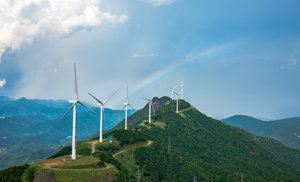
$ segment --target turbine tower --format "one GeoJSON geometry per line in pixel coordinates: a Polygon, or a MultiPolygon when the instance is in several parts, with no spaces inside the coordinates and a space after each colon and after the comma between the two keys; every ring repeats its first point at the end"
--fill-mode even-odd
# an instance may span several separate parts
{"type": "Polygon", "coordinates": [[[182,84],[180,85],[181,89],[181,99],[183,99],[183,93],[184,85],[184,81],[182,79],[182,84]]]}
{"type": "Polygon", "coordinates": [[[176,101],[177,99],[176,104],[176,113],[178,113],[178,106],[179,98],[179,94],[175,92],[174,92],[176,96],[176,101]]]}
{"type": "Polygon", "coordinates": [[[62,117],[58,120],[57,124],[69,113],[72,108],[73,110],[73,125],[72,142],[72,153],[71,158],[74,160],[76,160],[76,108],[77,104],[79,104],[83,106],[96,114],[98,114],[97,113],[88,107],[78,100],[78,91],[77,84],[76,67],[74,63],[75,80],[75,99],[73,100],[69,100],[69,103],[73,103],[72,105],[62,117]]]}
{"type": "Polygon", "coordinates": [[[125,107],[125,130],[127,130],[127,114],[128,106],[132,108],[133,110],[134,108],[129,104],[128,97],[128,86],[127,89],[127,94],[126,103],[125,101],[124,106],[122,110],[124,110],[125,107]]]}
{"type": "Polygon", "coordinates": [[[152,107],[154,114],[155,112],[155,110],[153,106],[153,102],[151,101],[153,101],[153,97],[150,99],[143,98],[149,102],[149,123],[151,123],[151,109],[152,107]]]}
{"type": "Polygon", "coordinates": [[[136,174],[137,180],[137,182],[140,182],[141,180],[141,172],[138,166],[138,170],[136,174]]]}
{"type": "Polygon", "coordinates": [[[174,91],[176,87],[172,87],[174,88],[170,88],[172,97],[172,100],[174,100],[174,91]]]}
{"type": "Polygon", "coordinates": [[[105,112],[105,104],[111,99],[114,94],[115,96],[116,90],[110,97],[103,102],[102,102],[90,93],[87,93],[97,101],[99,106],[100,106],[100,122],[99,141],[101,144],[103,141],[102,129],[103,123],[102,125],[103,121],[102,123],[103,117],[103,112],[105,112]]]}

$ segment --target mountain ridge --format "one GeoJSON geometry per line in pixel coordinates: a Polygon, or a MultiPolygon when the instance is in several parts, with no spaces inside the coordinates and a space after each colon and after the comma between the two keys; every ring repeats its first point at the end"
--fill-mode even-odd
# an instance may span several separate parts
{"type": "Polygon", "coordinates": [[[300,150],[300,117],[294,117],[277,120],[267,121],[260,120],[253,117],[242,115],[237,115],[224,119],[223,120],[223,121],[233,126],[239,127],[251,133],[259,136],[272,138],[275,139],[289,147],[296,148],[300,150]]]}

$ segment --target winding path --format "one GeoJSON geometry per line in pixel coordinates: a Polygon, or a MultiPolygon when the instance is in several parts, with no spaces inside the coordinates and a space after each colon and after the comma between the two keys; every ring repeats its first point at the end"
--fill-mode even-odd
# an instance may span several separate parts
{"type": "MultiPolygon", "coordinates": [[[[122,150],[114,154],[113,153],[113,157],[114,157],[119,154],[125,152],[126,150],[130,150],[129,149],[125,149],[123,150],[122,150]]],[[[153,141],[148,140],[146,145],[140,147],[145,147],[150,145],[153,141]]]]}
{"type": "Polygon", "coordinates": [[[92,142],[92,153],[95,153],[95,144],[99,142],[100,141],[94,141],[96,142],[92,142]]]}
{"type": "MultiPolygon", "coordinates": [[[[74,170],[72,169],[55,168],[53,166],[59,165],[63,165],[64,163],[60,161],[52,161],[54,162],[42,163],[42,164],[44,167],[56,170],[74,170]]],[[[92,153],[96,152],[95,151],[95,147],[96,143],[100,142],[98,141],[92,141],[94,142],[89,142],[92,146],[92,153]]],[[[124,149],[114,154],[113,153],[113,157],[114,157],[128,150],[133,149],[133,148],[127,148],[128,149],[124,149]]],[[[150,145],[153,141],[148,140],[146,144],[141,146],[135,147],[134,148],[142,147],[145,147],[150,145]]],[[[58,157],[57,159],[65,158],[66,157],[70,157],[70,155],[58,157]]],[[[108,165],[104,168],[99,168],[101,169],[105,169],[110,167],[112,166],[108,165]]]]}

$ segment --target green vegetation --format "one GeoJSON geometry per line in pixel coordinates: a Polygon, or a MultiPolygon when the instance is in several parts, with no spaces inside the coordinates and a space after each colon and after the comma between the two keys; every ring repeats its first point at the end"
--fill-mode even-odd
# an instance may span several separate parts
{"type": "Polygon", "coordinates": [[[207,180],[212,178],[216,181],[231,181],[228,179],[238,179],[242,173],[248,179],[254,179],[251,181],[274,181],[284,179],[289,179],[296,181],[300,179],[300,172],[284,163],[272,154],[259,145],[222,122],[210,118],[201,113],[184,101],[181,101],[180,110],[180,114],[175,113],[175,100],[168,104],[154,116],[156,122],[162,122],[166,124],[164,128],[152,125],[151,129],[139,125],[135,125],[137,129],[151,140],[158,144],[145,148],[138,148],[135,156],[137,165],[141,166],[141,170],[150,172],[143,175],[150,181],[168,180],[173,179],[170,175],[178,175],[175,179],[180,181],[180,176],[192,178],[194,172],[198,179],[203,179],[207,180]],[[171,139],[172,154],[175,159],[171,161],[167,161],[166,149],[168,145],[168,141],[169,135],[171,139]],[[173,161],[174,171],[167,171],[168,166],[173,161]],[[190,171],[186,171],[190,166],[195,166],[190,171]],[[156,146],[152,152],[146,150],[150,150],[156,146]]]}
{"type": "MultiPolygon", "coordinates": [[[[64,158],[63,161],[63,165],[57,165],[53,166],[54,168],[69,169],[84,169],[95,168],[99,168],[98,161],[99,163],[99,159],[96,158],[91,156],[78,156],[76,160],[73,160],[69,157],[64,158]]],[[[47,162],[51,162],[51,159],[50,161],[47,162]]]]}
{"type": "Polygon", "coordinates": [[[50,157],[49,158],[49,159],[54,158],[65,155],[71,154],[72,150],[72,147],[71,146],[67,146],[63,148],[55,154],[50,157]]]}
{"type": "Polygon", "coordinates": [[[269,138],[259,137],[261,136],[256,136],[240,128],[235,127],[231,127],[242,134],[246,136],[273,154],[281,160],[290,165],[300,170],[300,154],[299,150],[290,148],[273,139],[269,138]]]}
{"type": "Polygon", "coordinates": [[[59,182],[80,182],[84,181],[86,182],[101,181],[105,181],[105,180],[109,174],[114,174],[118,173],[118,170],[113,166],[109,167],[111,168],[100,169],[102,170],[96,169],[80,169],[68,170],[67,172],[64,170],[56,170],[55,173],[56,181],[59,182]]]}
{"type": "MultiPolygon", "coordinates": [[[[142,109],[135,112],[135,113],[128,117],[128,122],[127,120],[128,126],[133,126],[135,125],[144,119],[145,119],[148,117],[149,109],[148,111],[149,106],[147,103],[142,109]]],[[[156,111],[160,111],[163,107],[171,102],[171,98],[165,96],[160,98],[154,97],[153,100],[153,106],[155,110],[156,111]]],[[[125,121],[123,120],[118,124],[111,130],[109,131],[115,131],[113,130],[124,128],[124,125],[125,121]]]]}
{"type": "Polygon", "coordinates": [[[126,130],[120,129],[113,132],[112,133],[113,137],[114,137],[119,141],[121,146],[128,145],[126,144],[131,144],[139,142],[145,142],[146,140],[144,136],[139,132],[134,132],[130,130],[126,130]]]}
{"type": "MultiPolygon", "coordinates": [[[[41,163],[59,161],[56,166],[51,166],[57,168],[70,170],[54,170],[57,181],[88,181],[105,180],[107,176],[115,175],[118,177],[117,181],[136,181],[136,170],[140,168],[143,182],[170,181],[192,181],[195,174],[197,181],[209,181],[226,182],[239,181],[243,174],[245,182],[252,181],[259,182],[300,181],[300,152],[296,150],[292,150],[271,139],[264,138],[255,136],[241,129],[230,126],[223,122],[211,118],[201,113],[188,103],[180,99],[179,113],[175,113],[176,102],[168,99],[161,101],[157,99],[157,107],[160,106],[156,113],[152,115],[153,123],[149,124],[146,122],[142,124],[147,116],[147,112],[143,117],[140,110],[131,116],[136,119],[132,124],[129,130],[118,129],[105,135],[112,135],[112,143],[106,140],[102,143],[96,143],[96,152],[91,155],[91,148],[92,140],[88,141],[78,142],[77,147],[78,153],[82,153],[75,162],[68,157],[64,157],[42,161],[41,163]],[[147,145],[146,141],[153,141],[151,145],[147,145]],[[101,166],[101,169],[94,169],[101,166]],[[107,167],[102,167],[104,163],[107,167]],[[171,139],[169,147],[169,138],[171,139]]],[[[22,179],[32,179],[32,177],[45,171],[40,165],[36,164],[30,166],[24,173],[22,179]]],[[[61,150],[56,156],[66,155],[71,149],[66,147],[61,150]]]]}
{"type": "Polygon", "coordinates": [[[82,148],[76,151],[77,154],[80,155],[91,155],[92,150],[88,147],[83,147],[85,148],[82,148]]]}
{"type": "Polygon", "coordinates": [[[40,165],[36,164],[31,164],[30,167],[27,168],[24,172],[22,176],[22,182],[32,182],[36,174],[43,172],[50,171],[51,171],[51,170],[40,165]]]}
{"type": "Polygon", "coordinates": [[[21,166],[17,166],[13,167],[0,171],[0,181],[7,182],[21,182],[21,177],[23,173],[23,172],[30,166],[26,164],[26,165],[21,166]]]}
{"type": "MultiPolygon", "coordinates": [[[[76,148],[76,154],[81,155],[91,155],[92,150],[91,148],[91,144],[88,143],[84,141],[81,141],[77,143],[76,148]]],[[[72,152],[72,146],[68,146],[64,147],[59,151],[55,154],[50,157],[49,158],[49,159],[59,157],[59,156],[70,155],[72,152]]]]}
{"type": "Polygon", "coordinates": [[[265,121],[261,120],[248,116],[238,115],[234,115],[236,116],[233,116],[223,120],[225,122],[233,126],[239,127],[247,131],[259,136],[273,138],[277,140],[287,146],[300,150],[300,142],[299,138],[300,134],[300,117],[288,118],[279,120],[269,121],[265,121]]]}

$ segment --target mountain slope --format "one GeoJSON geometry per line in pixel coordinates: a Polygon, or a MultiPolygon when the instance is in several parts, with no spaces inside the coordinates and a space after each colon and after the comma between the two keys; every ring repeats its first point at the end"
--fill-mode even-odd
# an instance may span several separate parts
{"type": "Polygon", "coordinates": [[[264,180],[280,179],[282,175],[285,178],[299,178],[300,172],[282,162],[276,157],[262,147],[245,136],[237,132],[232,128],[221,122],[208,117],[201,113],[184,101],[181,101],[181,112],[178,114],[174,112],[175,108],[175,101],[173,101],[168,105],[167,105],[158,113],[154,117],[155,123],[149,127],[145,127],[141,125],[137,125],[141,132],[148,136],[150,139],[167,146],[168,144],[168,137],[170,136],[172,143],[172,150],[184,156],[190,157],[196,161],[208,164],[214,167],[233,174],[236,173],[243,174],[250,177],[257,177],[257,180],[265,179],[264,180]]]}
{"type": "Polygon", "coordinates": [[[271,138],[267,138],[254,135],[238,127],[231,127],[242,134],[246,136],[273,154],[281,160],[290,165],[300,170],[300,154],[299,150],[290,148],[271,138]]]}
{"type": "MultiPolygon", "coordinates": [[[[127,121],[128,125],[128,126],[132,126],[143,119],[148,117],[149,109],[149,103],[147,103],[143,108],[135,112],[133,115],[129,116],[127,121]]],[[[152,103],[153,101],[153,106],[155,111],[158,111],[162,109],[166,104],[170,103],[171,99],[171,98],[165,96],[160,98],[154,97],[152,103]]],[[[120,123],[113,128],[111,129],[113,130],[117,129],[124,128],[125,122],[125,120],[122,120],[120,123]]],[[[151,108],[151,113],[153,113],[153,111],[151,108]]]]}
{"type": "Polygon", "coordinates": [[[266,137],[273,138],[290,147],[300,149],[300,119],[299,117],[283,119],[281,120],[268,121],[264,121],[247,116],[240,115],[236,115],[234,116],[233,116],[223,120],[225,122],[233,126],[239,127],[256,135],[266,137]]]}
{"type": "MultiPolygon", "coordinates": [[[[42,100],[21,98],[16,100],[1,96],[0,101],[0,170],[14,165],[18,165],[30,162],[37,159],[41,159],[47,156],[47,155],[55,153],[60,147],[63,144],[71,141],[72,129],[72,111],[67,115],[65,119],[58,124],[56,124],[57,120],[66,112],[70,105],[67,101],[61,100],[42,100]],[[29,146],[31,147],[24,148],[24,146],[29,146]]],[[[99,116],[95,115],[83,107],[79,106],[77,110],[77,139],[79,140],[90,136],[95,133],[99,132],[99,116]]],[[[103,124],[104,130],[109,130],[121,121],[124,117],[124,111],[117,110],[113,110],[106,108],[105,113],[106,116],[103,124]]],[[[129,109],[128,113],[129,117],[135,111],[129,109]]],[[[99,112],[99,108],[91,108],[97,112],[99,112]]]]}

